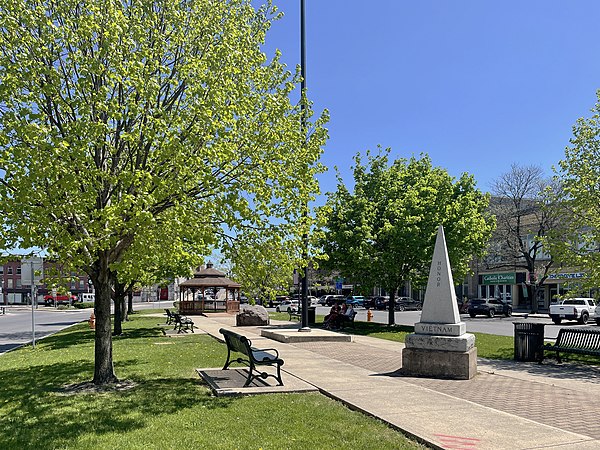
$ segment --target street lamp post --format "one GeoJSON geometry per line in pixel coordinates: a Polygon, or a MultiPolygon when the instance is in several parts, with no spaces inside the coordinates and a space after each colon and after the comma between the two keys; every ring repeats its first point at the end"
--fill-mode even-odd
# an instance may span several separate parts
{"type": "MultiPolygon", "coordinates": [[[[305,91],[306,93],[306,73],[305,30],[305,0],[300,0],[300,34],[301,66],[301,125],[302,135],[305,143],[307,133],[305,91]]],[[[299,331],[311,331],[308,325],[308,266],[307,262],[308,256],[308,234],[303,235],[303,242],[305,247],[304,252],[304,257],[305,265],[302,280],[302,305],[301,326],[299,331]]],[[[304,214],[306,218],[308,214],[308,204],[306,204],[304,214]]]]}

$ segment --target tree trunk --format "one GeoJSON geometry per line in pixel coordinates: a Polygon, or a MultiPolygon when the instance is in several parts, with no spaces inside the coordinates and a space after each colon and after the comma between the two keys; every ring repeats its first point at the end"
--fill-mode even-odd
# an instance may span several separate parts
{"type": "Polygon", "coordinates": [[[531,292],[532,304],[531,313],[534,314],[538,312],[538,291],[537,284],[531,286],[531,292]]]}
{"type": "Polygon", "coordinates": [[[95,300],[95,314],[96,318],[95,333],[95,349],[94,384],[99,385],[113,383],[118,381],[114,371],[112,355],[111,314],[111,275],[106,255],[100,254],[96,262],[90,275],[94,284],[96,293],[95,300]]]}
{"type": "Polygon", "coordinates": [[[127,315],[129,315],[133,314],[133,292],[130,290],[128,293],[128,306],[127,315]]]}
{"type": "Polygon", "coordinates": [[[121,303],[122,310],[121,311],[121,316],[122,322],[128,321],[128,307],[127,302],[125,299],[125,295],[121,303]]]}
{"type": "Polygon", "coordinates": [[[389,293],[388,318],[388,325],[393,326],[391,325],[395,325],[395,293],[396,289],[392,289],[389,293]]]}
{"type": "Polygon", "coordinates": [[[114,301],[114,327],[113,336],[120,336],[122,333],[122,308],[121,304],[123,300],[115,296],[114,301]]]}
{"type": "Polygon", "coordinates": [[[122,334],[123,311],[125,299],[124,284],[120,283],[115,280],[114,283],[114,302],[115,306],[114,311],[114,331],[113,335],[118,336],[122,334]]]}

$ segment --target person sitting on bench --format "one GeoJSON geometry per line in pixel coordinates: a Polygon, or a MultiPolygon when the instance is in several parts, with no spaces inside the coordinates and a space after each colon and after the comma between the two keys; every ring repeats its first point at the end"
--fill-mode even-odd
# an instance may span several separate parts
{"type": "Polygon", "coordinates": [[[334,303],[336,304],[333,304],[328,315],[325,316],[323,324],[326,329],[330,329],[334,327],[336,325],[337,317],[339,316],[341,309],[339,303],[334,303]]]}
{"type": "Polygon", "coordinates": [[[348,305],[347,304],[345,311],[342,311],[342,313],[338,319],[341,328],[342,327],[343,327],[345,323],[351,322],[356,314],[356,312],[354,309],[352,304],[348,305]]]}
{"type": "Polygon", "coordinates": [[[353,320],[356,313],[352,305],[343,304],[340,312],[336,317],[333,323],[334,328],[343,328],[343,326],[353,320]]]}

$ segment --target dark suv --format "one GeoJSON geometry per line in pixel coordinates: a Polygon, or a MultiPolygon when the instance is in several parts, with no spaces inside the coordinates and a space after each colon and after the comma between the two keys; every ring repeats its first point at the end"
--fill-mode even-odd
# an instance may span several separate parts
{"type": "Polygon", "coordinates": [[[508,317],[512,316],[512,306],[503,300],[493,298],[495,299],[474,299],[469,301],[468,312],[473,319],[477,315],[486,315],[491,318],[498,314],[502,314],[508,317]]]}
{"type": "Polygon", "coordinates": [[[398,311],[417,311],[422,310],[422,302],[413,299],[408,297],[399,297],[395,299],[395,310],[398,311]]]}
{"type": "Polygon", "coordinates": [[[325,300],[326,306],[331,306],[337,303],[341,304],[345,302],[345,297],[342,295],[328,295],[325,300]]]}
{"type": "Polygon", "coordinates": [[[383,310],[387,309],[389,302],[389,296],[378,296],[373,298],[373,307],[378,310],[383,310]]]}

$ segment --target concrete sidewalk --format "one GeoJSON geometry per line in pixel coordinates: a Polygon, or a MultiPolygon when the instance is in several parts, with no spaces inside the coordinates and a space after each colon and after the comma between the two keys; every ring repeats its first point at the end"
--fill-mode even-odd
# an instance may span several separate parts
{"type": "Polygon", "coordinates": [[[197,327],[218,338],[222,338],[218,330],[222,327],[230,328],[249,337],[257,347],[275,347],[285,361],[284,378],[286,372],[316,387],[324,394],[342,402],[349,407],[373,416],[435,448],[472,449],[596,449],[600,448],[600,368],[556,363],[552,360],[547,364],[478,360],[478,376],[466,381],[413,378],[398,375],[403,345],[395,342],[362,336],[352,336],[352,342],[321,341],[286,343],[261,337],[261,327],[235,328],[233,316],[193,317],[197,327]]]}

